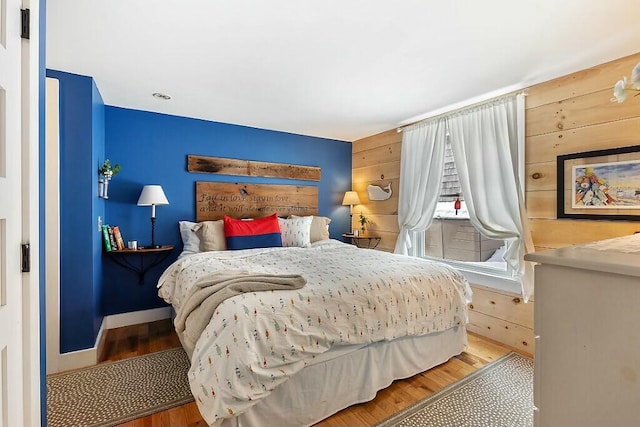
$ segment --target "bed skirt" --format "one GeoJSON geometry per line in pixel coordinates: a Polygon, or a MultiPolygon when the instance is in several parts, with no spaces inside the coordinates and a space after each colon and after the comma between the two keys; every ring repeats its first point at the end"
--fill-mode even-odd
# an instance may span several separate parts
{"type": "Polygon", "coordinates": [[[349,406],[372,400],[378,391],[389,386],[394,380],[410,377],[443,363],[463,351],[467,344],[466,328],[458,326],[440,333],[417,337],[407,337],[388,342],[379,342],[363,347],[358,348],[334,358],[328,358],[305,368],[247,411],[234,418],[224,420],[220,427],[253,427],[269,425],[278,426],[310,426],[349,406]]]}

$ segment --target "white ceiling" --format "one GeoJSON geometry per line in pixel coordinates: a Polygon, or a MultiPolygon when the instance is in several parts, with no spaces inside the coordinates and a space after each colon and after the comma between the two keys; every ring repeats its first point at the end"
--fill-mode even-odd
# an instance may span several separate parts
{"type": "Polygon", "coordinates": [[[106,104],[110,105],[315,136],[352,141],[497,93],[538,83],[640,51],[640,0],[241,0],[53,0],[47,2],[47,68],[93,76],[106,104]],[[165,101],[152,97],[154,91],[169,94],[173,99],[165,101]]]}

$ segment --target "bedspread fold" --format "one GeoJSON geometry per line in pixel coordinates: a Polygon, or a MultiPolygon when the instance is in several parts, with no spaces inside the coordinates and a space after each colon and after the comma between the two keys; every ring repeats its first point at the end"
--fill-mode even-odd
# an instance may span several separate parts
{"type": "Polygon", "coordinates": [[[211,319],[218,305],[227,299],[243,293],[250,292],[281,290],[295,290],[304,287],[306,280],[301,275],[293,274],[283,274],[279,275],[240,273],[236,272],[224,274],[211,274],[200,279],[190,290],[174,321],[176,331],[183,332],[184,344],[189,352],[193,351],[196,342],[211,319]]]}

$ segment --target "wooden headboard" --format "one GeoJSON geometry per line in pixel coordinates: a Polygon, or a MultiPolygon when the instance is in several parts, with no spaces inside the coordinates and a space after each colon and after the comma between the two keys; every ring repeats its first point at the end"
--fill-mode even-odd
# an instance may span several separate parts
{"type": "Polygon", "coordinates": [[[266,216],[276,213],[280,216],[288,216],[292,214],[301,216],[318,214],[318,186],[283,185],[238,183],[205,182],[197,181],[196,186],[196,221],[219,220],[225,215],[235,218],[254,218],[266,216]]]}

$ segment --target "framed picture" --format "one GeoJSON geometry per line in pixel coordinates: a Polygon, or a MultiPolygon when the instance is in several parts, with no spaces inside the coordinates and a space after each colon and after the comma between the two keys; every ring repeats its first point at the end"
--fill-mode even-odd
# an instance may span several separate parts
{"type": "Polygon", "coordinates": [[[640,221],[640,145],[626,147],[570,154],[557,157],[557,218],[640,221]]]}

